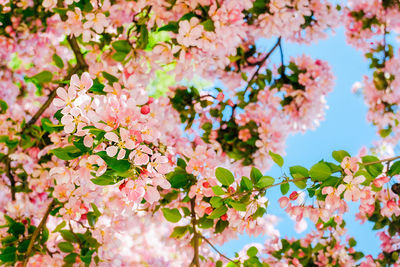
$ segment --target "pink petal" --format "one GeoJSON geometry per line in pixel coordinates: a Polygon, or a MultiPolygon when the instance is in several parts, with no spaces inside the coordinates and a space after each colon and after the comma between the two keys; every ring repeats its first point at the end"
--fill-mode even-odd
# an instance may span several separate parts
{"type": "Polygon", "coordinates": [[[73,117],[70,115],[66,115],[61,118],[61,123],[64,125],[71,124],[73,121],[73,117]]]}
{"type": "Polygon", "coordinates": [[[74,86],[80,87],[79,86],[80,81],[78,76],[79,75],[75,74],[71,76],[70,84],[74,86]]]}
{"type": "Polygon", "coordinates": [[[343,181],[347,183],[350,183],[353,179],[353,177],[349,175],[348,175],[344,177],[343,181]]]}
{"type": "Polygon", "coordinates": [[[146,200],[147,201],[151,204],[159,200],[160,199],[160,195],[157,189],[149,186],[150,187],[147,187],[146,193],[144,197],[146,200]]]}
{"type": "Polygon", "coordinates": [[[147,164],[149,160],[149,156],[147,154],[143,154],[140,156],[136,155],[134,161],[135,164],[138,165],[142,165],[147,164]]]}
{"type": "Polygon", "coordinates": [[[62,107],[66,105],[66,102],[63,100],[59,98],[55,98],[53,101],[53,105],[57,107],[62,107]]]}
{"type": "Polygon", "coordinates": [[[362,175],[355,177],[353,181],[353,184],[359,184],[364,182],[366,178],[362,175]]]}
{"type": "Polygon", "coordinates": [[[129,139],[129,131],[125,130],[127,129],[121,128],[120,129],[120,135],[122,140],[126,142],[127,139],[129,139]]]}
{"type": "Polygon", "coordinates": [[[70,87],[68,90],[68,97],[71,99],[75,99],[76,97],[76,91],[74,87],[70,87]]]}
{"type": "Polygon", "coordinates": [[[93,84],[93,80],[91,78],[89,73],[85,72],[84,72],[81,77],[81,81],[85,88],[87,90],[91,88],[93,84]]]}
{"type": "Polygon", "coordinates": [[[156,167],[157,172],[161,174],[165,174],[169,172],[169,165],[167,164],[161,164],[156,167]]]}
{"type": "Polygon", "coordinates": [[[64,132],[67,133],[71,133],[73,132],[75,128],[75,124],[71,123],[69,124],[68,124],[64,126],[64,132]]]}
{"type": "Polygon", "coordinates": [[[115,146],[110,146],[108,147],[107,147],[106,151],[108,156],[112,157],[116,155],[118,150],[119,149],[115,146]]]}
{"type": "Polygon", "coordinates": [[[66,100],[68,97],[68,95],[65,89],[61,87],[60,86],[57,90],[57,94],[61,99],[66,100]]]}
{"type": "Polygon", "coordinates": [[[126,153],[126,150],[125,149],[121,149],[118,154],[117,159],[120,160],[124,158],[126,153]]]}
{"type": "Polygon", "coordinates": [[[118,143],[119,141],[118,137],[115,133],[111,132],[109,132],[105,134],[105,138],[111,141],[118,143]]]}
{"type": "Polygon", "coordinates": [[[83,142],[86,147],[92,147],[93,143],[93,139],[90,135],[86,135],[84,138],[84,141],[83,142]]]}

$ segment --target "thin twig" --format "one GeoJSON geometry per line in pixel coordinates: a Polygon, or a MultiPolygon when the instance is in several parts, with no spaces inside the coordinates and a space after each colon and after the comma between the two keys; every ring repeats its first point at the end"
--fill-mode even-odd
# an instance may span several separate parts
{"type": "Polygon", "coordinates": [[[220,256],[226,259],[231,262],[235,263],[234,261],[219,251],[207,238],[202,235],[199,236],[208,243],[220,256]]]}
{"type": "MultiPolygon", "coordinates": [[[[243,95],[245,95],[248,89],[252,87],[251,86],[254,80],[258,75],[260,70],[266,61],[274,51],[279,45],[281,41],[281,37],[280,36],[275,44],[267,54],[259,61],[258,66],[256,70],[253,74],[246,87],[244,91],[243,95]]],[[[237,104],[235,104],[232,108],[232,113],[231,117],[234,117],[235,110],[237,106],[237,104]]]]}
{"type": "Polygon", "coordinates": [[[400,158],[400,156],[397,156],[389,158],[376,161],[372,162],[363,163],[364,166],[372,165],[374,164],[381,163],[389,161],[392,161],[400,158]]]}
{"type": "Polygon", "coordinates": [[[49,205],[42,219],[37,227],[33,233],[28,246],[25,259],[22,265],[22,267],[26,267],[35,242],[40,232],[45,225],[48,217],[55,203],[55,199],[53,199],[49,205]]]}

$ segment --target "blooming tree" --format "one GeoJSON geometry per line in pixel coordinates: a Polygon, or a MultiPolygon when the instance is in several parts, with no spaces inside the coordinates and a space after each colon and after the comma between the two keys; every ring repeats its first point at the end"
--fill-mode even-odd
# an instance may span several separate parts
{"type": "Polygon", "coordinates": [[[287,136],[316,128],[324,117],[327,95],[333,88],[334,77],[328,63],[305,55],[286,58],[281,43],[313,44],[341,25],[345,26],[348,43],[364,52],[374,74],[353,87],[362,92],[369,109],[367,117],[377,128],[382,138],[376,145],[393,147],[399,142],[400,60],[388,38],[400,31],[400,2],[395,0],[353,0],[341,5],[325,0],[64,0],[0,0],[0,203],[0,263],[9,266],[332,266],[400,266],[400,186],[396,177],[400,174],[400,156],[386,157],[365,151],[353,156],[342,150],[332,151],[333,162],[322,160],[311,167],[285,166],[282,156],[287,136]],[[347,235],[343,218],[351,201],[360,203],[357,218],[362,222],[371,221],[381,240],[381,253],[375,258],[355,250],[356,241],[347,235]],[[266,211],[270,205],[281,206],[302,228],[306,217],[315,224],[315,229],[301,239],[282,238],[275,228],[278,219],[266,211]],[[268,236],[264,244],[248,244],[231,259],[215,247],[243,234],[268,236]],[[278,200],[269,200],[264,196],[271,187],[279,187],[282,195],[278,200]],[[273,163],[281,166],[283,174],[279,177],[264,176],[273,163]],[[272,46],[265,51],[259,43],[264,37],[272,46]],[[281,61],[270,60],[276,54],[281,61]],[[203,83],[212,84],[205,91],[203,83]]]}

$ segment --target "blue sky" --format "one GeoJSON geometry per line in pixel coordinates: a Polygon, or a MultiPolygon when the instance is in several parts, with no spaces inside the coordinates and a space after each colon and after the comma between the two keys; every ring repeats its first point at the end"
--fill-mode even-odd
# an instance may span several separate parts
{"type": "MultiPolygon", "coordinates": [[[[368,69],[368,63],[361,52],[346,44],[343,28],[339,28],[334,36],[309,46],[300,46],[296,44],[283,44],[286,63],[290,56],[306,53],[312,57],[328,61],[336,77],[334,91],[327,96],[329,108],[326,112],[326,118],[316,130],[292,136],[288,139],[286,150],[286,156],[284,156],[286,171],[289,166],[299,165],[310,167],[321,159],[332,160],[331,155],[332,150],[344,149],[354,156],[362,146],[371,147],[374,140],[378,138],[376,131],[366,120],[366,114],[367,110],[362,97],[352,94],[351,89],[354,82],[362,80],[362,76],[371,73],[368,69]]],[[[376,233],[372,229],[372,225],[367,222],[362,225],[355,221],[354,215],[358,210],[358,205],[351,205],[350,212],[343,217],[347,221],[348,234],[354,236],[358,243],[356,249],[360,250],[367,254],[377,255],[380,243],[376,233]]],[[[279,206],[277,200],[280,194],[279,189],[273,189],[267,193],[270,203],[268,212],[282,218],[277,227],[281,231],[281,236],[300,237],[309,230],[298,235],[294,230],[294,224],[279,206]]],[[[238,240],[231,241],[220,249],[229,256],[242,249],[245,244],[252,242],[264,242],[265,237],[253,238],[244,235],[238,240]]],[[[280,167],[274,167],[266,174],[276,177],[281,175],[280,167]]],[[[266,49],[272,46],[275,40],[265,42],[266,49]]]]}

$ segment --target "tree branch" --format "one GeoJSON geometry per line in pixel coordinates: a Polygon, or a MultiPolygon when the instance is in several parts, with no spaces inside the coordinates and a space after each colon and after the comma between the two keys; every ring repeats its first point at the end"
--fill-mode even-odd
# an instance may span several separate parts
{"type": "Polygon", "coordinates": [[[374,164],[386,162],[395,160],[400,158],[400,156],[397,156],[389,158],[376,161],[373,162],[363,163],[364,166],[372,165],[374,164]]]}
{"type": "MultiPolygon", "coordinates": [[[[252,83],[254,80],[258,75],[261,68],[270,56],[280,44],[281,42],[281,38],[280,36],[275,44],[267,54],[258,62],[258,66],[256,70],[253,74],[246,87],[244,91],[243,95],[245,95],[248,89],[251,88],[252,83]]],[[[237,104],[235,104],[232,108],[232,113],[231,117],[234,117],[235,110],[237,106],[237,104]]]]}
{"type": "Polygon", "coordinates": [[[220,256],[226,259],[231,262],[236,263],[231,259],[229,258],[218,250],[207,238],[202,235],[199,236],[208,243],[220,256]]]}
{"type": "Polygon", "coordinates": [[[15,185],[16,183],[13,174],[11,172],[11,159],[7,156],[6,155],[5,164],[5,169],[6,175],[10,181],[10,186],[12,201],[15,201],[16,199],[15,185]]]}
{"type": "Polygon", "coordinates": [[[190,200],[191,208],[191,215],[192,219],[191,219],[193,230],[193,236],[192,240],[193,242],[194,254],[193,259],[191,265],[192,266],[200,267],[199,256],[199,233],[197,233],[196,227],[197,223],[195,211],[195,197],[190,200]]]}
{"type": "Polygon", "coordinates": [[[48,217],[55,203],[55,199],[53,199],[51,203],[49,205],[42,219],[37,227],[33,233],[27,249],[26,256],[26,257],[22,265],[22,267],[26,267],[35,242],[40,232],[45,225],[48,217]]]}
{"type": "MultiPolygon", "coordinates": [[[[76,74],[80,69],[85,70],[89,67],[88,66],[85,61],[83,55],[80,50],[80,48],[75,37],[75,36],[70,37],[68,35],[67,39],[73,51],[77,61],[77,64],[71,69],[67,75],[63,80],[69,80],[73,74],[76,74]]],[[[48,99],[43,104],[40,108],[26,124],[23,129],[22,128],[21,134],[38,120],[40,117],[50,105],[55,97],[56,95],[56,89],[52,90],[48,96],[48,99]]]]}

